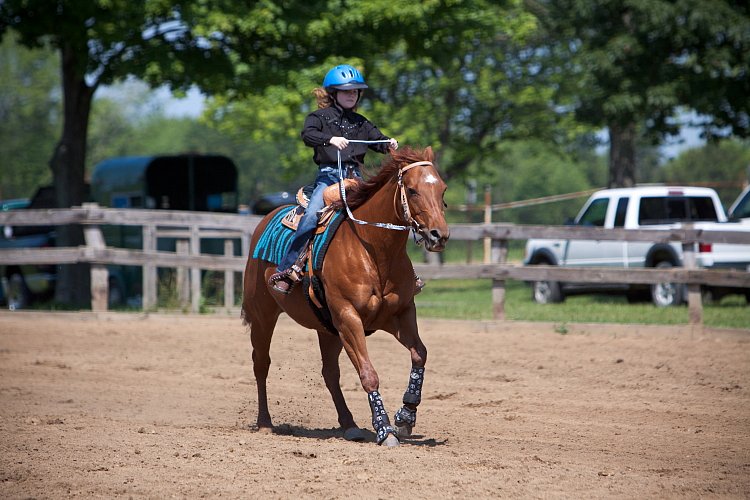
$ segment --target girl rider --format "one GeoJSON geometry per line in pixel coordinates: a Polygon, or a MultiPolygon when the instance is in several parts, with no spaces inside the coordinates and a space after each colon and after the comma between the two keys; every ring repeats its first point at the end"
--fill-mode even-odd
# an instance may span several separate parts
{"type": "Polygon", "coordinates": [[[322,87],[314,90],[319,108],[306,117],[301,135],[303,142],[314,150],[313,159],[318,166],[317,175],[314,182],[315,186],[305,213],[300,221],[289,250],[277,268],[277,272],[270,277],[269,282],[273,289],[287,295],[302,277],[301,268],[296,262],[315,230],[319,211],[324,207],[323,192],[326,187],[339,181],[338,173],[337,152],[341,154],[342,167],[346,175],[361,178],[360,167],[363,163],[368,148],[381,153],[398,149],[398,141],[382,134],[376,126],[356,111],[364,89],[368,88],[360,72],[350,65],[338,65],[327,72],[322,87]],[[374,144],[350,143],[349,140],[388,141],[374,144]]]}

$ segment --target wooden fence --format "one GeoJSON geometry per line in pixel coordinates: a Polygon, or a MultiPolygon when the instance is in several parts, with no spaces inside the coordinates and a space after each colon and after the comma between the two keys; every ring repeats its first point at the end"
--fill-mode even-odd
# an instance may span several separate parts
{"type": "MultiPolygon", "coordinates": [[[[594,227],[540,226],[486,223],[450,225],[451,241],[485,241],[485,252],[483,264],[415,265],[415,270],[426,279],[472,278],[492,280],[493,315],[497,320],[505,318],[505,280],[550,281],[646,284],[671,282],[687,284],[690,323],[702,324],[701,285],[706,285],[750,288],[750,272],[746,270],[708,270],[696,268],[695,242],[750,244],[750,233],[731,231],[704,231],[690,228],[663,230],[610,230],[594,227]],[[507,262],[508,241],[531,238],[609,240],[636,242],[682,242],[684,267],[668,269],[638,268],[617,269],[607,268],[570,268],[551,266],[521,266],[507,262]]],[[[91,283],[92,311],[107,310],[108,280],[107,264],[143,267],[143,308],[150,311],[157,305],[156,268],[178,268],[178,290],[188,281],[179,275],[189,269],[189,289],[191,311],[198,312],[201,299],[201,270],[216,270],[225,272],[225,308],[234,306],[234,272],[243,272],[249,248],[250,237],[260,220],[257,216],[176,211],[102,208],[92,203],[70,209],[23,210],[0,213],[0,226],[82,224],[87,244],[76,248],[0,249],[0,262],[7,265],[91,263],[91,283]],[[143,249],[125,249],[106,246],[101,230],[104,225],[142,226],[143,249]],[[224,255],[200,254],[200,241],[205,238],[217,238],[226,240],[224,255]],[[157,251],[157,241],[161,238],[175,238],[178,242],[176,252],[157,251]],[[240,240],[241,256],[233,255],[234,240],[240,240]]]]}

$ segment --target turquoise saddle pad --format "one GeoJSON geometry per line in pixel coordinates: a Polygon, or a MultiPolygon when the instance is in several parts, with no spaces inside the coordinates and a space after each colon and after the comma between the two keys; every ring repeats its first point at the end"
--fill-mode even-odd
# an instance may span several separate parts
{"type": "MultiPolygon", "coordinates": [[[[251,257],[268,261],[278,265],[281,261],[290,247],[295,232],[281,223],[283,219],[290,211],[295,210],[297,206],[289,206],[283,208],[272,217],[258,241],[251,257]]],[[[314,236],[312,250],[313,270],[321,270],[325,254],[332,239],[341,222],[345,219],[344,211],[337,211],[323,233],[314,236]]]]}

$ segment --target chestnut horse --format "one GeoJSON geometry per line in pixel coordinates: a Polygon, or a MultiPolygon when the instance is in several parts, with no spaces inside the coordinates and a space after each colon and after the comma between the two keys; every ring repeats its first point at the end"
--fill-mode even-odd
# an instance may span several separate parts
{"type": "Polygon", "coordinates": [[[347,191],[345,199],[355,220],[347,218],[342,222],[330,243],[321,270],[315,272],[321,281],[333,326],[337,332],[332,334],[310,307],[304,294],[304,286],[297,284],[289,295],[274,292],[268,285],[268,278],[275,272],[276,264],[252,256],[269,221],[282,207],[265,217],[253,235],[250,254],[244,274],[243,319],[250,324],[253,362],[258,394],[257,427],[262,431],[272,430],[273,426],[267,402],[266,382],[270,364],[269,348],[278,316],[283,311],[302,326],[317,331],[322,361],[322,375],[333,400],[345,439],[364,441],[364,433],[357,427],[340,388],[339,356],[343,347],[358,373],[362,387],[368,396],[377,443],[395,446],[399,444],[398,436],[409,436],[416,421],[416,411],[420,401],[427,351],[418,333],[414,296],[415,288],[414,271],[406,250],[410,228],[422,241],[428,251],[443,251],[449,234],[444,212],[445,206],[443,198],[446,186],[435,167],[432,148],[421,150],[404,148],[387,156],[378,174],[347,191]],[[392,334],[410,352],[411,372],[402,407],[395,413],[395,427],[391,425],[380,395],[378,375],[368,355],[366,335],[376,330],[384,330],[392,334]],[[389,229],[372,223],[391,224],[389,229]]]}

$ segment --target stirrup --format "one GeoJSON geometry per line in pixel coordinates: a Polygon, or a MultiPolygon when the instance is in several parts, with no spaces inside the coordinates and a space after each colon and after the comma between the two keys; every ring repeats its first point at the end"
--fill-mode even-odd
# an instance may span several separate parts
{"type": "Polygon", "coordinates": [[[289,294],[292,290],[297,282],[302,281],[302,270],[296,263],[289,268],[278,272],[269,277],[268,284],[276,291],[283,294],[289,294]],[[284,282],[287,286],[280,285],[284,282]]]}
{"type": "Polygon", "coordinates": [[[286,295],[290,293],[294,287],[295,283],[290,276],[290,268],[276,273],[271,276],[268,281],[268,285],[275,291],[286,295]]]}

